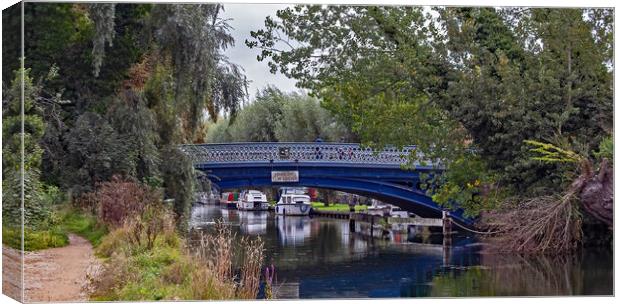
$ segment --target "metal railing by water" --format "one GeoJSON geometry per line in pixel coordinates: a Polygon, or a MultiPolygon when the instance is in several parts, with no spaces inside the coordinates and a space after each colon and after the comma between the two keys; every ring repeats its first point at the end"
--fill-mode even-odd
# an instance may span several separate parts
{"type": "MultiPolygon", "coordinates": [[[[180,149],[188,155],[195,164],[239,162],[258,162],[283,161],[316,162],[350,163],[369,164],[380,164],[403,165],[409,163],[409,154],[415,150],[415,146],[409,146],[402,149],[392,148],[386,148],[380,151],[374,151],[370,148],[365,148],[353,143],[298,143],[251,142],[247,143],[204,144],[186,145],[181,145],[180,149]]],[[[415,165],[420,165],[416,161],[415,165]]]]}

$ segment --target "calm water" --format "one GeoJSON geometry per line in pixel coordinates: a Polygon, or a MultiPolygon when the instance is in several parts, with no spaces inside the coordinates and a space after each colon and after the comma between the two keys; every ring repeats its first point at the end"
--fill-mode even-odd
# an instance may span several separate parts
{"type": "Polygon", "coordinates": [[[613,258],[611,252],[601,251],[585,251],[579,255],[554,258],[539,257],[529,258],[514,256],[480,254],[474,239],[465,237],[454,238],[452,249],[446,252],[441,248],[441,235],[431,235],[423,238],[409,239],[406,233],[392,233],[389,240],[381,240],[363,235],[364,227],[359,225],[354,229],[358,232],[351,233],[348,220],[301,217],[287,217],[277,216],[270,212],[254,212],[222,209],[218,206],[195,206],[192,213],[191,227],[205,230],[216,221],[222,219],[239,235],[260,236],[265,243],[267,259],[266,263],[275,265],[278,283],[284,283],[302,298],[412,297],[481,296],[605,295],[613,294],[613,258]]]}

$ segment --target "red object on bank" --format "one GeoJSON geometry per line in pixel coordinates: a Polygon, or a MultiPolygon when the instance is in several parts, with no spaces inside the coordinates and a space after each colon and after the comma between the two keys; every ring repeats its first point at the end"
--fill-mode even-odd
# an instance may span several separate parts
{"type": "Polygon", "coordinates": [[[312,200],[316,200],[317,196],[317,190],[314,188],[309,188],[308,191],[309,195],[312,200]]]}

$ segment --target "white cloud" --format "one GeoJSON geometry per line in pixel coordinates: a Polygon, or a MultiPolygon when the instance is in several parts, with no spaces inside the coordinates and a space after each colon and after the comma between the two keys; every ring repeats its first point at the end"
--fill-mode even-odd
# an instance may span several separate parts
{"type": "Polygon", "coordinates": [[[232,33],[235,40],[235,46],[228,49],[225,53],[229,58],[230,61],[244,67],[247,78],[251,81],[248,88],[252,100],[258,90],[270,85],[273,85],[286,92],[295,91],[299,90],[295,86],[295,80],[288,78],[280,73],[274,74],[270,72],[266,61],[259,62],[256,57],[261,50],[248,48],[245,44],[245,40],[251,38],[250,31],[257,30],[264,28],[264,20],[268,15],[275,16],[276,10],[285,8],[290,5],[282,4],[239,4],[225,3],[222,17],[227,19],[230,18],[229,23],[233,28],[232,33]]]}

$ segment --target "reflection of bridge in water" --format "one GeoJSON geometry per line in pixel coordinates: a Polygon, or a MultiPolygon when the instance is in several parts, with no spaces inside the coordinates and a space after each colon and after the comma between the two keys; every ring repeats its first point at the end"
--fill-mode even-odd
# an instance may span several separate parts
{"type": "MultiPolygon", "coordinates": [[[[369,148],[363,148],[359,144],[313,143],[258,143],[245,143],[182,145],[181,148],[192,160],[196,169],[204,171],[213,184],[223,190],[253,187],[274,186],[301,186],[332,189],[361,195],[378,199],[400,207],[423,217],[434,218],[441,218],[443,209],[432,200],[421,187],[421,174],[437,174],[442,172],[441,167],[414,162],[409,170],[405,168],[409,162],[409,155],[415,152],[415,147],[406,147],[401,150],[389,148],[379,151],[373,151],[369,148]]],[[[471,224],[473,220],[465,218],[460,210],[452,213],[453,219],[463,224],[471,224]]]]}

